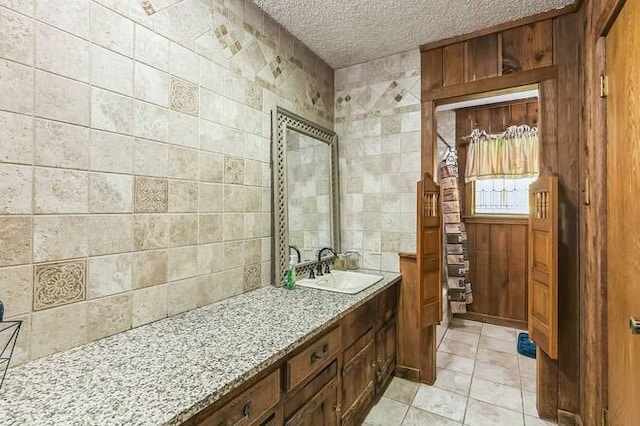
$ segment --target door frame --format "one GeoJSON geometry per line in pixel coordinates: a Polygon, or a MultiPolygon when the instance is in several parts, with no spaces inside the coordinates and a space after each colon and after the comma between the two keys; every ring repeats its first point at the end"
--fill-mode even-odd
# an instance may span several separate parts
{"type": "Polygon", "coordinates": [[[584,291],[583,306],[584,324],[582,338],[584,345],[585,359],[581,367],[584,377],[581,393],[582,417],[584,424],[607,424],[608,392],[607,251],[607,119],[606,100],[601,94],[602,83],[601,78],[606,72],[606,37],[627,0],[605,0],[599,14],[594,10],[593,1],[587,3],[587,15],[585,45],[585,70],[586,137],[585,150],[581,150],[580,162],[584,170],[583,199],[580,216],[582,217],[580,233],[582,259],[580,275],[584,291]],[[600,188],[593,191],[589,188],[600,188]]]}

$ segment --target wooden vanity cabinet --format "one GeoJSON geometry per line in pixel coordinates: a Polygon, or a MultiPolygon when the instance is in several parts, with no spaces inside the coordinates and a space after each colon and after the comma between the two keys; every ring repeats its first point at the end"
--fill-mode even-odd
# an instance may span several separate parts
{"type": "Polygon", "coordinates": [[[264,373],[227,397],[202,411],[182,425],[233,426],[308,426],[361,425],[377,399],[382,395],[394,372],[396,361],[396,324],[399,284],[394,284],[377,296],[334,324],[331,328],[293,352],[271,367],[264,373]]]}

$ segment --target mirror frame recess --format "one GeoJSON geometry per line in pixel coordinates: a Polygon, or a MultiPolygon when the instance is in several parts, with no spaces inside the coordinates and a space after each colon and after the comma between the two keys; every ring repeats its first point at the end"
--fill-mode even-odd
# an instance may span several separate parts
{"type": "MultiPolygon", "coordinates": [[[[331,221],[331,228],[333,247],[336,251],[340,252],[340,216],[338,162],[338,138],[335,132],[311,122],[278,106],[276,111],[272,113],[272,145],[273,189],[273,218],[274,252],[273,263],[275,271],[275,285],[283,286],[290,255],[289,242],[288,211],[287,166],[286,150],[287,144],[286,138],[287,132],[290,129],[328,144],[331,150],[331,183],[330,200],[332,208],[331,221]]],[[[299,262],[296,268],[299,274],[304,272],[311,265],[316,264],[315,260],[299,262]]]]}

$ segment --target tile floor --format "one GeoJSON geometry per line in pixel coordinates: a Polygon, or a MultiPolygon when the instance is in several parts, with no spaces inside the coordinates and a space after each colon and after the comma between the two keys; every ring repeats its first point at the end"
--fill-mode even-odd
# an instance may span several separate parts
{"type": "Polygon", "coordinates": [[[514,329],[458,319],[453,319],[438,349],[437,356],[437,380],[434,386],[414,383],[400,378],[394,378],[384,395],[365,420],[365,426],[425,425],[434,426],[542,426],[554,424],[539,419],[535,406],[535,360],[517,354],[516,341],[518,330],[514,329]]]}

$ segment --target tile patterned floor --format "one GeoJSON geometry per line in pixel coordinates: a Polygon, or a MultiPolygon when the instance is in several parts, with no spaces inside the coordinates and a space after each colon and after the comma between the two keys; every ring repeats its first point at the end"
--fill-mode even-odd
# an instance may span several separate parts
{"type": "Polygon", "coordinates": [[[365,420],[365,426],[416,426],[420,425],[439,426],[545,426],[554,424],[539,419],[535,406],[535,360],[518,355],[516,349],[517,329],[458,319],[453,319],[437,351],[437,380],[434,386],[414,383],[400,378],[394,378],[383,396],[365,420]]]}

